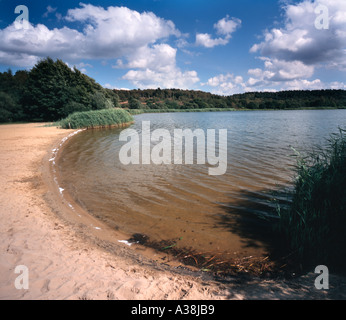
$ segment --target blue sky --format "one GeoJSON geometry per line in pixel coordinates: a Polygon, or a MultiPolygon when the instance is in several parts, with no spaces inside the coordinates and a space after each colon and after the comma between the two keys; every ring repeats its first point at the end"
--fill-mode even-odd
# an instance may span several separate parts
{"type": "Polygon", "coordinates": [[[243,0],[239,1],[231,0],[179,0],[73,1],[46,0],[42,1],[17,1],[0,0],[0,71],[32,68],[38,60],[48,56],[62,59],[71,67],[75,66],[104,86],[110,88],[176,88],[200,90],[226,95],[251,91],[270,91],[300,89],[346,89],[346,0],[302,0],[298,1],[280,0],[243,0]],[[18,4],[27,6],[29,14],[29,24],[26,29],[21,22],[14,22],[18,16],[14,11],[18,4]]]}

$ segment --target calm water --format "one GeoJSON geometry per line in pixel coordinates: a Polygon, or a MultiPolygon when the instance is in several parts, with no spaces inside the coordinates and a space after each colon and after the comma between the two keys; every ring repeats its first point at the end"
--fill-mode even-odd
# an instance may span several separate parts
{"type": "Polygon", "coordinates": [[[144,234],[155,240],[180,239],[177,246],[190,247],[201,252],[219,252],[243,255],[259,255],[266,254],[271,240],[271,235],[268,230],[268,222],[262,217],[271,217],[275,205],[273,201],[272,190],[285,191],[291,184],[295,162],[291,147],[303,152],[309,150],[315,145],[324,145],[330,134],[338,132],[338,127],[346,127],[346,110],[336,110],[304,111],[274,111],[146,114],[135,116],[135,123],[130,127],[140,133],[142,128],[142,121],[150,121],[152,130],[164,128],[173,133],[173,129],[228,129],[228,168],[226,174],[219,176],[208,176],[208,165],[122,165],[119,160],[119,150],[126,143],[119,140],[120,129],[87,131],[78,135],[63,149],[59,165],[61,176],[61,187],[68,191],[79,204],[92,214],[112,226],[130,234],[139,233],[144,234]]]}

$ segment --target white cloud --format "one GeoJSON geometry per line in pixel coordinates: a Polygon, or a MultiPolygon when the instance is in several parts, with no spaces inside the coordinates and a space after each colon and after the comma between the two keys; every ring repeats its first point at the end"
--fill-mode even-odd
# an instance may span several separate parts
{"type": "Polygon", "coordinates": [[[316,79],[311,81],[304,79],[300,79],[302,80],[294,80],[286,82],[284,87],[286,91],[287,90],[315,90],[324,89],[326,85],[320,79],[316,79]]]}
{"type": "MultiPolygon", "coordinates": [[[[28,29],[17,29],[13,24],[0,31],[0,63],[24,67],[33,66],[39,59],[48,56],[62,59],[72,64],[81,60],[98,59],[103,61],[113,59],[117,61],[115,68],[135,69],[127,72],[123,78],[130,81],[139,87],[159,86],[164,87],[176,87],[187,88],[199,81],[196,71],[181,71],[176,64],[176,56],[177,50],[169,45],[161,42],[167,40],[170,36],[185,37],[175,27],[174,22],[160,18],[151,12],[140,13],[125,7],[110,7],[106,8],[81,3],[79,8],[68,10],[67,15],[64,19],[68,22],[78,22],[82,24],[82,30],[67,27],[50,29],[42,24],[30,25],[28,29]]],[[[56,8],[48,6],[45,15],[56,12],[56,8]]],[[[89,64],[77,64],[85,73],[89,64]]]]}
{"type": "Polygon", "coordinates": [[[206,83],[202,83],[202,86],[209,86],[212,93],[222,95],[230,95],[239,93],[259,91],[266,92],[272,92],[284,90],[306,90],[335,89],[346,89],[346,83],[336,81],[328,83],[324,82],[320,79],[306,80],[308,79],[300,79],[273,81],[267,79],[270,78],[270,73],[261,69],[252,69],[248,71],[250,76],[246,81],[240,76],[236,76],[230,73],[218,75],[209,79],[206,83]]]}
{"type": "Polygon", "coordinates": [[[176,55],[177,49],[174,48],[167,44],[159,44],[151,47],[145,46],[127,57],[128,63],[124,65],[123,61],[119,62],[117,66],[121,66],[127,68],[138,69],[128,71],[123,77],[123,79],[131,81],[136,86],[140,88],[153,88],[157,87],[168,88],[178,88],[185,89],[189,88],[199,81],[199,79],[196,71],[187,71],[183,72],[176,66],[176,55]]]}
{"type": "Polygon", "coordinates": [[[106,9],[89,5],[82,4],[82,8],[73,9],[69,9],[66,20],[71,21],[77,21],[86,23],[83,34],[85,34],[84,45],[86,53],[90,56],[96,58],[100,57],[105,58],[110,58],[119,57],[134,51],[146,45],[155,43],[157,40],[166,38],[172,35],[179,36],[180,32],[175,27],[173,22],[158,17],[154,14],[150,12],[141,13],[124,7],[110,7],[106,9]]]}
{"type": "Polygon", "coordinates": [[[288,4],[284,6],[285,19],[283,27],[264,31],[264,40],[252,46],[250,52],[254,53],[258,52],[263,56],[259,58],[265,63],[263,69],[257,68],[248,70],[249,78],[245,84],[250,88],[255,88],[260,89],[266,87],[273,87],[282,90],[294,90],[332,88],[342,88],[343,84],[338,82],[330,83],[325,83],[319,79],[312,79],[316,69],[327,68],[325,69],[335,68],[346,72],[346,1],[342,0],[320,0],[317,2],[310,0],[304,0],[296,4],[288,4]],[[328,10],[329,17],[327,29],[320,29],[315,27],[315,22],[321,13],[316,8],[320,5],[325,6],[328,10]]]}
{"type": "Polygon", "coordinates": [[[154,70],[149,69],[141,70],[131,70],[127,72],[123,79],[131,81],[134,85],[140,88],[155,88],[159,87],[166,88],[174,88],[187,89],[189,88],[199,81],[199,79],[196,71],[189,71],[183,72],[178,68],[173,68],[170,73],[162,72],[154,70]]]}
{"type": "Polygon", "coordinates": [[[246,89],[250,91],[254,91],[258,90],[261,91],[264,89],[273,88],[276,90],[305,90],[323,89],[323,86],[328,86],[319,79],[307,80],[313,76],[314,70],[314,66],[308,66],[299,61],[285,61],[276,59],[262,58],[260,59],[264,61],[264,69],[257,68],[248,70],[249,78],[246,83],[246,89]]]}
{"type": "MultiPolygon", "coordinates": [[[[5,63],[17,66],[32,66],[39,58],[49,56],[71,61],[82,59],[115,59],[131,53],[149,44],[153,44],[160,39],[164,39],[172,35],[179,36],[180,32],[175,27],[173,22],[160,18],[150,12],[141,13],[124,7],[111,7],[105,8],[82,4],[80,8],[70,9],[65,19],[70,22],[80,22],[84,24],[83,32],[68,27],[49,29],[44,24],[30,25],[28,29],[17,29],[13,24],[4,29],[0,30],[0,63],[5,63]]],[[[52,12],[53,8],[47,10],[52,12]]]]}
{"type": "Polygon", "coordinates": [[[124,65],[123,61],[118,61],[118,66],[121,66],[123,68],[134,68],[147,69],[145,68],[153,69],[161,71],[168,71],[175,66],[177,49],[174,48],[167,44],[158,44],[151,47],[147,46],[140,48],[127,56],[128,63],[124,65]]]}
{"type": "Polygon", "coordinates": [[[249,69],[248,74],[252,76],[250,85],[253,85],[261,81],[270,82],[277,82],[293,80],[305,78],[309,78],[313,75],[314,71],[314,67],[305,65],[299,61],[285,61],[276,59],[264,58],[259,58],[264,61],[264,69],[257,68],[255,69],[249,69]]]}
{"type": "Polygon", "coordinates": [[[332,82],[330,85],[330,88],[333,89],[341,89],[346,90],[346,83],[335,81],[336,82],[332,82]]]}
{"type": "Polygon", "coordinates": [[[288,62],[275,59],[261,58],[264,63],[264,69],[258,68],[248,70],[249,78],[245,81],[243,77],[234,75],[229,73],[220,75],[210,78],[207,82],[202,84],[204,86],[209,86],[213,88],[212,92],[217,94],[226,95],[232,95],[230,94],[252,91],[274,91],[279,90],[304,88],[307,89],[320,89],[323,85],[320,80],[309,81],[302,78],[313,76],[314,67],[306,66],[299,61],[288,62]]]}
{"type": "Polygon", "coordinates": [[[241,92],[244,92],[245,88],[245,84],[242,76],[236,76],[230,73],[226,73],[228,74],[221,74],[211,78],[205,83],[202,83],[202,86],[208,86],[212,87],[212,88],[211,92],[215,94],[224,95],[229,95],[241,92]]]}
{"type": "Polygon", "coordinates": [[[232,74],[229,73],[225,75],[221,74],[212,78],[211,78],[205,83],[202,85],[208,85],[214,87],[216,87],[221,85],[224,83],[232,81],[235,84],[240,84],[243,82],[243,78],[240,76],[236,76],[236,77],[232,74]]]}
{"type": "Polygon", "coordinates": [[[214,23],[214,28],[216,29],[218,34],[228,36],[235,32],[237,28],[241,25],[241,20],[237,18],[231,18],[230,20],[228,14],[226,17],[220,20],[215,24],[214,23]]]}
{"type": "Polygon", "coordinates": [[[336,67],[346,70],[346,0],[320,0],[316,2],[309,0],[305,0],[297,4],[292,4],[284,6],[285,14],[285,22],[283,28],[275,28],[265,31],[263,41],[253,46],[250,51],[253,52],[260,52],[262,56],[273,58],[286,61],[299,61],[307,65],[311,65],[321,67],[336,67]],[[319,15],[315,11],[318,5],[324,6],[328,9],[329,19],[329,24],[328,29],[319,29],[315,27],[315,22],[319,15]]]}
{"type": "Polygon", "coordinates": [[[203,46],[207,48],[212,48],[219,45],[226,45],[229,41],[229,39],[225,38],[220,38],[212,39],[211,35],[206,33],[203,34],[199,33],[196,36],[196,45],[201,46],[203,46]]]}
{"type": "Polygon", "coordinates": [[[120,88],[116,86],[114,86],[108,83],[107,83],[103,85],[103,87],[108,89],[115,90],[113,89],[118,90],[124,90],[128,91],[131,89],[127,88],[120,88]]]}
{"type": "MultiPolygon", "coordinates": [[[[334,89],[345,89],[345,83],[336,81],[328,83],[313,77],[316,70],[324,68],[328,69],[333,68],[346,72],[346,0],[320,0],[315,2],[311,0],[304,0],[298,3],[290,4],[286,1],[283,8],[285,19],[282,28],[275,27],[264,32],[262,42],[254,44],[250,50],[251,53],[261,53],[259,59],[263,62],[263,66],[248,70],[248,78],[235,83],[236,76],[232,74],[219,75],[211,78],[202,85],[211,87],[213,93],[224,94],[228,95],[239,92],[256,91],[301,90],[309,90],[329,88],[334,89]],[[329,15],[328,29],[318,29],[315,25],[315,21],[320,13],[315,11],[318,5],[327,6],[329,15]]],[[[213,44],[211,37],[205,37],[206,43],[210,43],[211,48],[213,44]]]]}
{"type": "Polygon", "coordinates": [[[28,29],[17,29],[14,23],[6,28],[0,31],[0,37],[2,40],[0,43],[0,63],[5,63],[9,65],[29,67],[36,63],[39,58],[48,56],[59,57],[66,59],[81,58],[82,56],[78,49],[78,43],[83,41],[84,35],[75,30],[67,28],[49,30],[45,25],[39,24],[36,26],[29,24],[28,29]]]}
{"type": "Polygon", "coordinates": [[[231,18],[231,20],[228,15],[226,17],[218,21],[214,26],[216,30],[217,34],[223,36],[218,38],[213,39],[211,35],[207,33],[196,33],[196,46],[203,46],[207,48],[212,48],[219,45],[224,45],[228,44],[229,40],[231,39],[232,35],[241,24],[241,20],[236,18],[231,18]]]}
{"type": "Polygon", "coordinates": [[[36,55],[32,55],[24,53],[15,53],[2,52],[0,49],[0,63],[4,65],[11,66],[15,65],[16,66],[23,68],[27,68],[33,66],[37,62],[38,58],[36,55]]]}

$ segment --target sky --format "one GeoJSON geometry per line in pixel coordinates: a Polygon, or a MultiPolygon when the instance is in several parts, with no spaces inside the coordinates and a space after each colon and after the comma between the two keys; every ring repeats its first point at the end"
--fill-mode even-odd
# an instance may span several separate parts
{"type": "Polygon", "coordinates": [[[71,67],[76,67],[106,88],[117,89],[175,88],[205,91],[225,95],[255,91],[302,90],[325,89],[346,89],[346,0],[267,0],[263,1],[253,0],[127,0],[70,1],[52,0],[31,1],[25,0],[0,0],[0,71],[30,69],[40,60],[48,56],[54,59],[61,59],[71,67]],[[21,11],[19,5],[27,7],[21,11]]]}

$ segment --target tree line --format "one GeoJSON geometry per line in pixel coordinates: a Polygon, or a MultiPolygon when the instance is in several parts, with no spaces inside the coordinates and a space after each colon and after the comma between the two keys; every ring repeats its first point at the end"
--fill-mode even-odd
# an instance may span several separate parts
{"type": "Polygon", "coordinates": [[[252,92],[227,96],[220,96],[206,92],[198,91],[174,89],[159,89],[133,90],[114,90],[119,97],[120,103],[132,109],[205,109],[222,108],[227,109],[231,108],[236,109],[286,109],[309,108],[346,108],[346,90],[298,90],[274,92],[252,92]]]}
{"type": "Polygon", "coordinates": [[[228,96],[221,96],[202,91],[174,89],[118,90],[112,90],[104,88],[93,79],[82,73],[76,68],[71,68],[61,60],[54,60],[49,57],[40,61],[29,71],[19,70],[15,74],[10,70],[0,73],[0,122],[33,121],[54,121],[62,119],[75,112],[107,109],[117,107],[132,109],[172,110],[182,109],[186,110],[193,109],[272,109],[317,108],[327,107],[336,108],[346,108],[346,90],[285,91],[277,92],[253,92],[228,96]]]}

